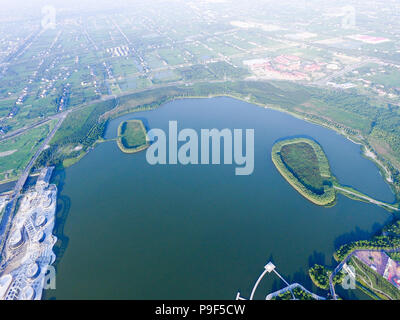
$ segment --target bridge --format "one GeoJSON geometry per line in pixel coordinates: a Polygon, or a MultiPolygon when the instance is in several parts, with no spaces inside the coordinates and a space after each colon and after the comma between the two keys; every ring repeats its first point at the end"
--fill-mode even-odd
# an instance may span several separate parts
{"type": "Polygon", "coordinates": [[[309,294],[316,300],[326,300],[326,298],[319,296],[311,292],[298,283],[294,283],[281,289],[272,293],[268,294],[265,299],[266,300],[270,300],[275,297],[280,295],[281,294],[287,292],[289,289],[291,292],[297,287],[298,287],[302,290],[308,294],[309,294]]]}
{"type": "MultiPolygon", "coordinates": [[[[254,298],[255,293],[261,281],[267,273],[269,273],[273,272],[286,284],[286,288],[290,287],[290,284],[274,269],[276,269],[275,265],[271,262],[269,262],[264,266],[264,270],[258,278],[252,289],[249,300],[253,300],[254,298]]],[[[238,292],[236,296],[236,300],[246,300],[246,299],[240,296],[240,292],[238,292]]],[[[293,292],[289,289],[291,293],[294,300],[295,300],[295,298],[293,292]]]]}

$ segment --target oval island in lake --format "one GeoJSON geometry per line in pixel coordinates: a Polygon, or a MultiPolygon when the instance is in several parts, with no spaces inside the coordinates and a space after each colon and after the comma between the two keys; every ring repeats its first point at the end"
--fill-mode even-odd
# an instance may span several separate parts
{"type": "Polygon", "coordinates": [[[287,139],[277,142],[272,149],[272,161],[280,173],[290,184],[294,188],[304,197],[315,204],[325,206],[333,204],[336,198],[336,193],[333,187],[333,178],[327,157],[319,144],[312,140],[305,138],[296,138],[292,139],[287,139]]]}
{"type": "Polygon", "coordinates": [[[146,138],[147,134],[145,126],[141,120],[133,119],[135,120],[129,120],[121,122],[118,128],[118,135],[117,142],[118,146],[122,152],[127,153],[135,153],[146,149],[149,145],[146,138]]]}

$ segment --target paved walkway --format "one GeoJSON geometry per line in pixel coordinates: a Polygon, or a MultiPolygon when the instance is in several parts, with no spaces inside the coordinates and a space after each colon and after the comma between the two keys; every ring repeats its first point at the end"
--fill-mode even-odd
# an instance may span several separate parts
{"type": "Polygon", "coordinates": [[[369,202],[377,205],[386,207],[396,211],[400,211],[400,209],[392,206],[386,203],[380,201],[374,200],[374,199],[367,196],[364,196],[359,194],[340,187],[334,186],[334,189],[340,190],[341,191],[355,196],[368,201],[369,202]]]}
{"type": "Polygon", "coordinates": [[[304,291],[309,294],[316,300],[326,300],[326,298],[319,296],[311,292],[305,288],[301,285],[297,283],[292,283],[294,284],[289,285],[286,287],[274,292],[267,295],[265,299],[268,300],[270,300],[275,297],[280,295],[281,294],[286,292],[289,291],[292,293],[292,290],[298,287],[304,291]]]}

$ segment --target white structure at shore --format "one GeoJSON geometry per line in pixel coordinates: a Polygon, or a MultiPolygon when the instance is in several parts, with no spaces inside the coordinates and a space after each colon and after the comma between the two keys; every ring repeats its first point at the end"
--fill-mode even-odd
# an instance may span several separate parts
{"type": "Polygon", "coordinates": [[[50,265],[55,261],[55,255],[52,250],[57,238],[51,233],[53,232],[56,209],[57,189],[55,185],[49,183],[53,168],[45,168],[41,172],[34,188],[32,188],[22,196],[18,210],[12,222],[9,235],[5,247],[3,254],[3,260],[0,266],[0,299],[5,300],[37,300],[41,299],[43,290],[46,284],[46,274],[50,265]]]}

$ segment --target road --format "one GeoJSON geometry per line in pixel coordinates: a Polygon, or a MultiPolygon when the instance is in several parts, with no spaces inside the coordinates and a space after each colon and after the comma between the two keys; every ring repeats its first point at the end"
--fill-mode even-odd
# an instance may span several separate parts
{"type": "Polygon", "coordinates": [[[42,125],[43,124],[51,120],[51,117],[48,117],[48,118],[41,120],[31,125],[27,126],[21,128],[8,133],[3,135],[4,136],[0,137],[0,141],[6,140],[20,135],[27,131],[42,125]]]}
{"type": "MultiPolygon", "coordinates": [[[[99,99],[93,100],[89,102],[67,110],[47,117],[46,118],[32,124],[28,126],[23,127],[7,133],[5,134],[0,137],[0,141],[3,141],[20,135],[27,131],[37,127],[51,120],[63,118],[64,117],[71,112],[79,110],[93,104],[110,100],[118,98],[114,95],[108,95],[99,99]]],[[[131,94],[131,92],[130,92],[125,95],[131,94]]]]}
{"type": "Polygon", "coordinates": [[[28,126],[7,133],[0,137],[0,142],[20,135],[27,131],[37,127],[51,120],[63,118],[67,114],[74,111],[77,111],[95,103],[103,102],[115,99],[133,94],[165,87],[181,86],[186,85],[191,85],[199,83],[219,83],[229,81],[229,79],[218,79],[216,80],[199,80],[190,82],[189,84],[182,80],[168,83],[168,85],[163,84],[155,85],[143,89],[135,90],[130,90],[118,95],[108,95],[103,97],[72,108],[67,110],[48,117],[28,126]]]}
{"type": "Polygon", "coordinates": [[[341,191],[355,196],[361,199],[363,199],[371,203],[381,206],[386,207],[395,211],[400,211],[400,209],[392,206],[383,202],[375,200],[369,197],[365,196],[359,194],[340,187],[334,186],[334,188],[341,191]]]}
{"type": "Polygon", "coordinates": [[[41,153],[46,147],[67,116],[70,111],[67,111],[60,115],[58,122],[52,130],[43,141],[38,149],[32,157],[15,185],[10,200],[7,204],[2,218],[0,224],[0,252],[2,255],[5,241],[8,237],[9,230],[12,224],[13,214],[14,213],[17,201],[24,185],[34,164],[41,153]]]}

